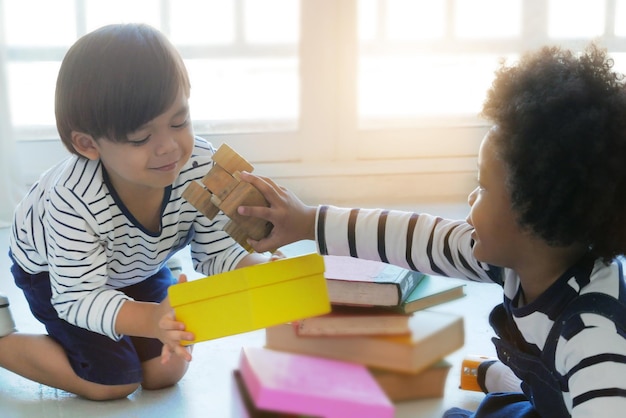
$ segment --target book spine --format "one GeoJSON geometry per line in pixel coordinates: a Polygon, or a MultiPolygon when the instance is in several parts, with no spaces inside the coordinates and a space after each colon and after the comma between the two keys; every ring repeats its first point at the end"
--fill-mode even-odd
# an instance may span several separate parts
{"type": "Polygon", "coordinates": [[[408,271],[405,275],[405,277],[400,281],[398,289],[398,305],[404,302],[419,283],[425,276],[425,274],[418,272],[412,271],[408,271]]]}

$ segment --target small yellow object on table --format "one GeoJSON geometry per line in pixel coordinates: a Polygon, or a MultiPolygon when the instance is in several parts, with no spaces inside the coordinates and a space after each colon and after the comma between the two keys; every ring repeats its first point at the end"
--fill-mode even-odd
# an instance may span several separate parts
{"type": "Polygon", "coordinates": [[[486,361],[497,360],[497,358],[493,357],[478,355],[468,355],[462,360],[461,375],[461,380],[460,389],[472,391],[483,392],[483,390],[478,382],[478,369],[481,364],[486,361]]]}
{"type": "Polygon", "coordinates": [[[171,286],[168,291],[171,305],[174,309],[177,320],[185,323],[187,331],[194,333],[195,341],[185,341],[182,345],[188,345],[198,342],[250,331],[327,313],[331,310],[324,274],[324,258],[316,253],[302,256],[287,258],[243,268],[224,273],[171,286]]]}

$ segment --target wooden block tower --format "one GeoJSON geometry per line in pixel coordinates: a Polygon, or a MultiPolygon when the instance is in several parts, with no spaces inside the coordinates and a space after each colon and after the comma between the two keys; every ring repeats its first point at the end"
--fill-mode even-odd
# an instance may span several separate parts
{"type": "Polygon", "coordinates": [[[213,166],[200,182],[192,182],[183,193],[182,196],[209,219],[213,219],[221,209],[230,219],[225,227],[225,231],[248,251],[252,251],[251,247],[247,242],[247,238],[258,240],[267,236],[274,225],[262,219],[242,216],[236,212],[239,205],[256,206],[269,206],[269,204],[258,190],[249,183],[241,182],[239,175],[241,171],[253,172],[253,166],[226,144],[222,144],[213,156],[213,166]]]}

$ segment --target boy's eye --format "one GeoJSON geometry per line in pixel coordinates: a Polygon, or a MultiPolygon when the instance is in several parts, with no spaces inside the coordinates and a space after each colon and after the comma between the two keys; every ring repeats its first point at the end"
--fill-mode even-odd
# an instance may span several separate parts
{"type": "Polygon", "coordinates": [[[134,146],[137,146],[145,144],[150,138],[150,134],[146,137],[141,139],[129,139],[129,143],[134,146]]]}
{"type": "Polygon", "coordinates": [[[186,118],[182,123],[178,124],[172,125],[173,128],[180,128],[185,127],[188,123],[189,118],[186,118]]]}

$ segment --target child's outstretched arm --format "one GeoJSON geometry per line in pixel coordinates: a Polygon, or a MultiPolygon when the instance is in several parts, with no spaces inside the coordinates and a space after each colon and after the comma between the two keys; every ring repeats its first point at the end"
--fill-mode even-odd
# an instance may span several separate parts
{"type": "Polygon", "coordinates": [[[258,217],[273,223],[273,229],[267,237],[257,241],[253,240],[249,241],[255,251],[260,252],[270,251],[293,242],[306,239],[315,239],[315,229],[316,207],[306,205],[293,193],[287,189],[276,185],[271,179],[254,175],[246,172],[242,172],[240,178],[257,188],[263,195],[269,204],[269,207],[255,206],[239,206],[238,211],[239,215],[258,217]]]}

